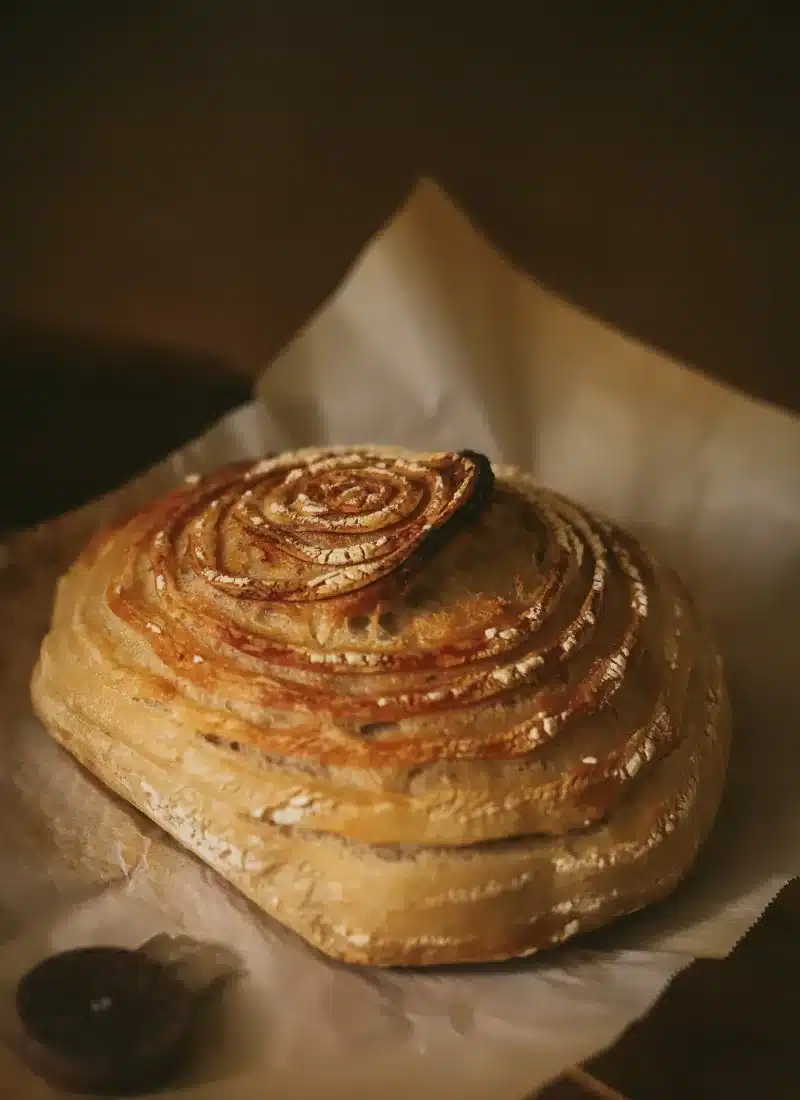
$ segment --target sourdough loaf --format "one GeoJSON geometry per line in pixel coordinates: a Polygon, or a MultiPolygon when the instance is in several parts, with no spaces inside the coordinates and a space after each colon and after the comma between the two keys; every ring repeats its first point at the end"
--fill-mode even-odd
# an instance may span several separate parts
{"type": "Polygon", "coordinates": [[[712,824],[721,797],[729,745],[729,714],[719,655],[682,582],[625,533],[513,469],[496,468],[474,452],[416,455],[381,446],[301,451],[231,467],[185,485],[93,540],[59,584],[54,615],[31,685],[35,709],[54,737],[97,777],[227,878],[265,911],[333,957],[373,965],[420,965],[493,960],[529,954],[660,899],[685,875],[712,824]]]}

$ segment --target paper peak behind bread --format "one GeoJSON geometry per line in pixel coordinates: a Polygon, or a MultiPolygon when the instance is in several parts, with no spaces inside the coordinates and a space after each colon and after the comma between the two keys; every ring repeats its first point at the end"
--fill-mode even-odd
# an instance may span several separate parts
{"type": "Polygon", "coordinates": [[[32,687],[35,709],[54,737],[97,777],[225,876],[260,907],[332,957],[379,966],[485,961],[529,954],[664,897],[686,873],[712,824],[721,796],[729,745],[729,718],[720,660],[683,584],[628,535],[515,470],[498,468],[472,452],[418,455],[380,446],[302,451],[231,467],[185,485],[92,542],[59,584],[52,627],[43,644],[32,687]]]}

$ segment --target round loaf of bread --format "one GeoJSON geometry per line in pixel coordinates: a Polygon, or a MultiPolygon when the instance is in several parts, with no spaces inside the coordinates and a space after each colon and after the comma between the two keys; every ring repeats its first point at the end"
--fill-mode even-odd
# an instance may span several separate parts
{"type": "Polygon", "coordinates": [[[382,446],[303,451],[234,466],[186,484],[124,523],[97,536],[59,584],[52,627],[43,644],[32,687],[35,710],[56,739],[96,776],[232,882],[261,908],[331,957],[384,966],[478,962],[527,955],[664,897],[687,872],[711,827],[720,801],[729,750],[729,715],[719,656],[683,584],[628,535],[515,470],[496,468],[475,452],[417,455],[382,446]]]}

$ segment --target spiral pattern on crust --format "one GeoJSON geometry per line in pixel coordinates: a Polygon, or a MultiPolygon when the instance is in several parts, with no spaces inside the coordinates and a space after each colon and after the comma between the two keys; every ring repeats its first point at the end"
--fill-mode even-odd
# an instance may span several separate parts
{"type": "MultiPolygon", "coordinates": [[[[631,663],[640,660],[649,610],[648,577],[655,566],[637,544],[572,503],[521,479],[497,485],[527,530],[521,532],[539,558],[535,582],[516,598],[490,600],[490,611],[456,630],[449,621],[427,645],[405,635],[395,647],[334,629],[353,622],[353,616],[402,603],[417,568],[490,507],[493,478],[488,461],[468,452],[409,459],[364,449],[285,456],[233,468],[177,492],[143,514],[144,528],[130,545],[122,579],[107,596],[111,609],[143,634],[189,695],[213,691],[212,678],[240,703],[309,715],[306,724],[273,722],[267,739],[272,750],[289,755],[309,753],[333,763],[358,750],[364,762],[424,764],[442,760],[522,757],[557,735],[561,727],[611,706],[631,663]],[[471,729],[468,718],[475,709],[510,702],[515,719],[488,730],[471,729]],[[379,738],[355,740],[319,731],[349,725],[356,731],[380,725],[395,731],[379,738]],[[324,644],[317,644],[305,625],[318,607],[335,626],[324,644]],[[441,718],[453,714],[453,736],[441,738],[441,718]],[[412,717],[420,723],[412,738],[403,735],[402,724],[412,717]],[[615,629],[597,633],[611,605],[615,629]]],[[[668,662],[648,718],[632,745],[651,751],[653,728],[670,735],[668,662]]],[[[680,623],[667,622],[665,645],[677,648],[680,623]]],[[[266,739],[253,728],[256,743],[266,739]]]]}
{"type": "MultiPolygon", "coordinates": [[[[263,702],[309,703],[309,693],[343,717],[365,718],[376,712],[387,718],[479,702],[512,690],[559,679],[557,666],[574,657],[590,640],[601,612],[612,563],[627,587],[629,613],[615,644],[593,662],[583,683],[557,686],[531,728],[514,730],[514,739],[525,752],[569,710],[594,706],[621,682],[649,606],[642,570],[608,527],[555,496],[538,502],[519,496],[520,505],[540,524],[544,549],[540,583],[527,605],[512,613],[500,602],[496,618],[459,638],[443,639],[434,647],[387,650],[316,647],[273,639],[268,629],[241,630],[225,609],[227,600],[268,607],[326,601],[333,616],[343,618],[390,601],[407,574],[488,500],[493,479],[488,461],[470,453],[433,455],[426,463],[355,450],[347,453],[324,453],[305,463],[290,456],[236,468],[174,493],[150,513],[158,521],[134,543],[123,581],[109,597],[121,615],[151,633],[150,642],[173,661],[187,623],[195,637],[261,662],[263,702]],[[544,645],[536,644],[565,591],[583,583],[577,610],[560,634],[544,645]],[[315,673],[314,681],[295,690],[281,672],[292,667],[315,673]],[[339,693],[336,675],[369,677],[358,692],[339,693]],[[383,675],[408,673],[408,685],[388,693],[382,689],[383,675]],[[431,668],[438,674],[432,688],[419,681],[430,679],[431,668]],[[141,579],[152,571],[152,588],[141,579]],[[582,566],[591,559],[590,574],[582,566]]],[[[246,678],[254,685],[250,666],[246,678]]]]}
{"type": "Polygon", "coordinates": [[[661,896],[687,867],[716,810],[727,757],[729,724],[723,676],[716,648],[681,581],[622,530],[514,469],[496,468],[472,452],[414,455],[382,447],[306,451],[237,465],[188,483],[95,539],[64,577],[32,687],[38,711],[56,737],[93,771],[289,925],[332,953],[385,964],[500,958],[534,949],[661,896]],[[312,879],[320,907],[309,917],[307,885],[312,879]]]}
{"type": "MultiPolygon", "coordinates": [[[[264,460],[237,477],[205,493],[199,489],[186,532],[186,550],[193,569],[218,590],[237,597],[270,601],[307,601],[325,599],[359,591],[406,565],[412,557],[435,545],[450,523],[464,516],[491,489],[492,475],[488,460],[469,452],[436,454],[426,463],[354,450],[345,454],[328,453],[306,462],[277,458],[264,460]],[[271,576],[267,567],[257,575],[248,570],[248,548],[235,543],[227,555],[220,554],[220,532],[225,523],[237,524],[268,565],[271,558],[279,567],[271,576]],[[291,574],[280,568],[281,562],[291,565],[291,574]]],[[[167,533],[175,538],[190,516],[181,510],[167,533]]]]}

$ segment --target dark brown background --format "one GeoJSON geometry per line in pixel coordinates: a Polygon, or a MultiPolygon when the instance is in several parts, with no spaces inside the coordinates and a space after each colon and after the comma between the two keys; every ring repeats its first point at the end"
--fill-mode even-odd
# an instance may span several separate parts
{"type": "Polygon", "coordinates": [[[504,247],[551,287],[640,337],[761,396],[800,409],[796,309],[800,247],[797,69],[789,29],[756,5],[701,5],[689,14],[634,5],[529,4],[520,15],[509,5],[481,5],[475,17],[453,5],[403,6],[402,16],[353,3],[295,16],[249,4],[47,4],[34,0],[3,16],[0,28],[0,376],[2,383],[0,494],[12,523],[71,504],[86,484],[92,493],[154,458],[245,395],[250,378],[336,284],[360,247],[401,202],[419,173],[433,174],[504,247]],[[41,394],[48,394],[44,424],[33,419],[41,394]],[[36,496],[14,494],[21,478],[36,496]]]}

